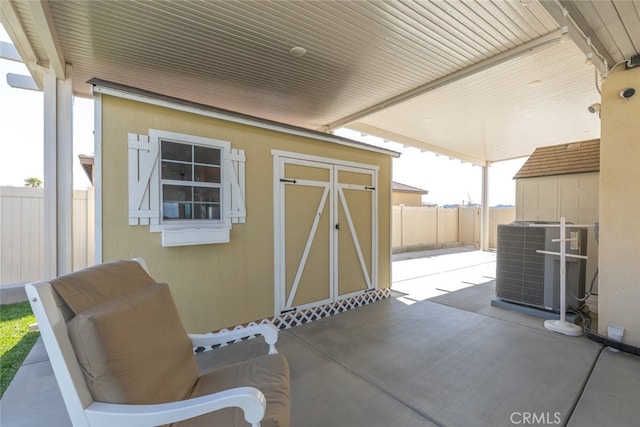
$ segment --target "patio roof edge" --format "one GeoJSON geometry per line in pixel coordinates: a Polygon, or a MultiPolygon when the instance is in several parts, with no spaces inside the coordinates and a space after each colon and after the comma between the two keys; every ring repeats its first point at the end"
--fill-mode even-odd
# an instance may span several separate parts
{"type": "Polygon", "coordinates": [[[86,82],[92,85],[93,92],[132,100],[214,118],[230,122],[249,125],[260,128],[313,139],[336,144],[379,153],[399,158],[400,153],[343,137],[285,124],[214,107],[160,94],[153,92],[116,83],[95,78],[86,82]]]}

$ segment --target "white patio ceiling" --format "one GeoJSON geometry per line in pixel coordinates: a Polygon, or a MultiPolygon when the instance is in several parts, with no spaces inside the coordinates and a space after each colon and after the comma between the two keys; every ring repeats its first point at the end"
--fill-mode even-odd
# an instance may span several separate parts
{"type": "MultiPolygon", "coordinates": [[[[590,37],[593,45],[611,65],[637,54],[640,49],[640,1],[609,0],[579,1],[532,0],[526,7],[520,0],[348,1],[61,1],[49,2],[1,0],[2,21],[37,83],[43,82],[37,64],[71,75],[76,95],[90,96],[89,78],[97,78],[287,124],[324,131],[344,126],[481,164],[530,154],[535,147],[600,137],[600,124],[597,116],[586,111],[589,105],[599,101],[594,66],[585,66],[586,44],[579,31],[590,37]],[[569,34],[573,41],[559,42],[560,28],[565,25],[562,7],[570,13],[569,34]],[[308,53],[299,59],[288,55],[291,47],[304,47],[308,53]]],[[[594,63],[602,69],[602,59],[596,55],[594,63]]]]}

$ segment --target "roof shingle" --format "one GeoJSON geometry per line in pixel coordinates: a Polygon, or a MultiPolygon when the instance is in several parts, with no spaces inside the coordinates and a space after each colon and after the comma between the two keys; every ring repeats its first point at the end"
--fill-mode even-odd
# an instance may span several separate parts
{"type": "Polygon", "coordinates": [[[580,173],[595,172],[599,171],[600,145],[600,139],[594,140],[577,142],[546,147],[537,148],[513,178],[517,179],[556,175],[580,173]]]}
{"type": "Polygon", "coordinates": [[[406,192],[411,193],[428,194],[428,190],[426,190],[400,183],[393,181],[392,184],[392,191],[406,192]]]}

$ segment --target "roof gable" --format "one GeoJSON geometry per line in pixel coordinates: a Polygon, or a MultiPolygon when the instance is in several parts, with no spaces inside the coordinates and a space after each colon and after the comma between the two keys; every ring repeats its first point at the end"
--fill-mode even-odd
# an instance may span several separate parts
{"type": "Polygon", "coordinates": [[[420,189],[421,188],[414,187],[397,182],[393,181],[392,184],[392,191],[404,192],[408,193],[427,194],[428,194],[428,190],[420,189]]]}
{"type": "Polygon", "coordinates": [[[537,148],[513,178],[516,179],[579,173],[596,172],[600,170],[600,140],[595,140],[585,141],[537,148]]]}

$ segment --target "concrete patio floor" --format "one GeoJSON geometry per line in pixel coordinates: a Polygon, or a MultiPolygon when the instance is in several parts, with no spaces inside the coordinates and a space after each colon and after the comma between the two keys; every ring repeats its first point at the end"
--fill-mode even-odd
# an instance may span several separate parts
{"type": "MultiPolygon", "coordinates": [[[[623,353],[615,353],[583,337],[568,337],[545,331],[542,319],[492,306],[495,254],[476,251],[448,251],[394,255],[394,284],[391,298],[353,310],[280,332],[278,350],[288,358],[291,370],[292,427],[335,426],[509,426],[516,425],[637,426],[637,385],[640,381],[640,358],[623,353]]],[[[2,399],[0,424],[4,427],[33,426],[70,426],[69,421],[43,347],[40,341],[33,350],[2,399]]],[[[266,345],[258,338],[197,355],[202,371],[267,352],[266,345]]]]}

